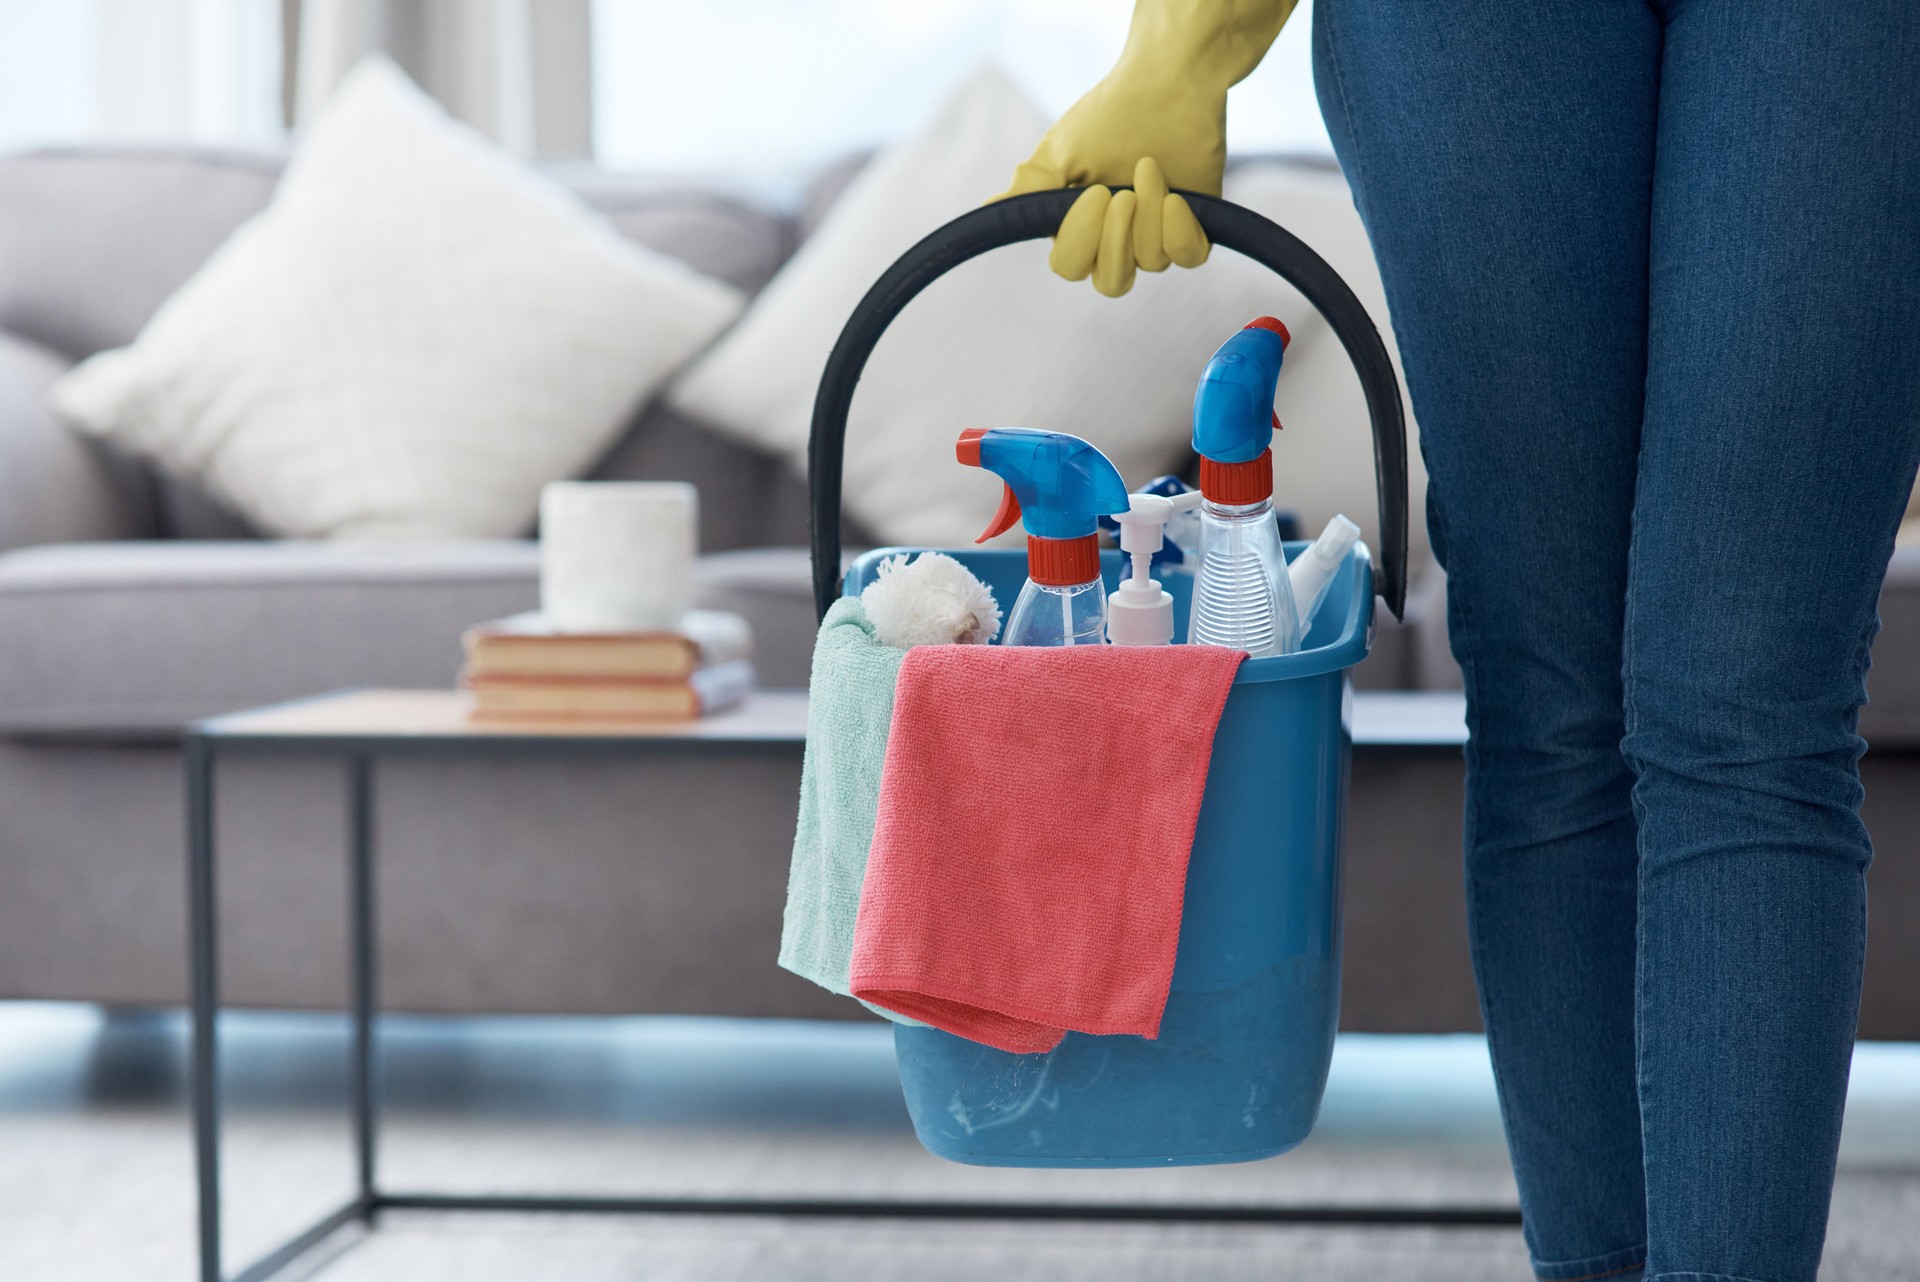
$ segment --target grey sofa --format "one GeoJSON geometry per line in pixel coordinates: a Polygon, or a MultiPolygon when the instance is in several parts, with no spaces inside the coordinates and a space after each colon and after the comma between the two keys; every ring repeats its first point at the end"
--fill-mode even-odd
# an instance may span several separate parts
{"type": "MultiPolygon", "coordinates": [[[[0,998],[80,999],[118,1005],[178,1004],[186,988],[179,727],[195,717],[347,685],[448,686],[463,626],[535,603],[535,553],[529,541],[386,546],[269,542],[196,490],[71,436],[46,410],[44,389],[77,359],[130,340],[154,309],[274,188],[277,158],[233,153],[81,150],[0,157],[0,998]]],[[[429,1011],[662,1012],[857,1018],[858,1008],[816,990],[772,965],[798,779],[797,751],[614,762],[388,762],[377,779],[383,999],[394,1008],[429,1011]]],[[[1350,1027],[1441,1030],[1476,1026],[1457,882],[1460,765],[1456,752],[1363,754],[1354,780],[1345,1019],[1350,1027]]],[[[344,998],[344,811],[336,768],[287,758],[223,764],[219,790],[226,991],[235,1003],[287,1007],[336,1005],[344,998]]],[[[766,684],[804,685],[812,633],[802,484],[781,465],[655,406],[643,410],[594,475],[688,480],[745,501],[703,504],[700,596],[753,621],[766,684]]],[[[778,209],[737,193],[575,171],[561,174],[626,234],[753,291],[765,283],[805,235],[850,171],[825,173],[795,210],[778,209]]],[[[1894,868],[1877,876],[1869,1032],[1920,1037],[1920,998],[1895,977],[1920,968],[1920,881],[1916,759],[1889,751],[1870,760],[1870,817],[1894,868]]],[[[1905,675],[1920,647],[1920,563],[1902,558],[1890,591],[1870,728],[1888,744],[1920,745],[1920,683],[1905,675]],[[1889,664],[1903,676],[1882,700],[1878,674],[1889,664]]],[[[1458,678],[1445,649],[1442,582],[1431,574],[1417,589],[1408,628],[1385,626],[1361,685],[1443,687],[1458,678]]]]}

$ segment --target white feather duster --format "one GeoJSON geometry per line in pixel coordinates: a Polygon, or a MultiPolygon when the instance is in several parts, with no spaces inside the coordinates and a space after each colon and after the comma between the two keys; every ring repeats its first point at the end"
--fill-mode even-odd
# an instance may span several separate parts
{"type": "Polygon", "coordinates": [[[953,557],[937,552],[924,552],[910,562],[906,553],[885,559],[879,567],[877,577],[860,595],[877,640],[902,649],[927,644],[985,644],[997,637],[1001,624],[1001,612],[988,587],[953,557]]]}

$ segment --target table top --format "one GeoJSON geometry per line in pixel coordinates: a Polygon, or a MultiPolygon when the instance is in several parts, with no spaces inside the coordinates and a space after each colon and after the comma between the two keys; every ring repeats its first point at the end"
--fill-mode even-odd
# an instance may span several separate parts
{"type": "Polygon", "coordinates": [[[193,734],[223,741],[306,743],[322,746],[361,742],[402,746],[407,744],[600,743],[656,742],[734,744],[800,744],[805,738],[807,698],[805,690],[755,690],[738,706],[710,716],[687,721],[473,720],[471,697],[458,690],[357,689],[336,692],[211,718],[194,724],[193,734]]]}
{"type": "Polygon", "coordinates": [[[1371,690],[1354,692],[1350,729],[1354,745],[1363,747],[1448,748],[1463,746],[1467,737],[1464,693],[1457,691],[1423,691],[1371,690]]]}
{"type": "MultiPolygon", "coordinates": [[[[650,745],[798,745],[804,742],[808,699],[804,690],[766,689],[753,692],[739,707],[693,721],[611,722],[591,721],[475,721],[470,718],[471,700],[461,691],[360,689],[341,691],[211,718],[194,724],[191,734],[220,742],[289,747],[405,749],[411,747],[463,747],[481,751],[512,748],[643,747],[650,745]]],[[[1464,699],[1458,692],[1359,691],[1354,694],[1351,730],[1356,747],[1446,748],[1465,741],[1464,699]]]]}

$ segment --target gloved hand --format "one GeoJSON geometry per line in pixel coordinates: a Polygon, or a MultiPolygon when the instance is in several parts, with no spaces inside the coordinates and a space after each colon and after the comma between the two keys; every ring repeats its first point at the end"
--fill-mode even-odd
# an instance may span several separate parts
{"type": "Polygon", "coordinates": [[[1092,277],[1095,288],[1113,298],[1130,290],[1137,270],[1161,271],[1172,262],[1190,268],[1205,261],[1210,247],[1188,204],[1168,187],[1219,195],[1225,163],[1224,125],[1227,90],[1258,66],[1297,0],[1137,0],[1125,47],[1114,69],[1059,119],[999,198],[1067,186],[1088,186],[1061,223],[1050,259],[1052,270],[1071,281],[1092,277]],[[1132,182],[1134,191],[1110,192],[1106,185],[1132,182]]]}

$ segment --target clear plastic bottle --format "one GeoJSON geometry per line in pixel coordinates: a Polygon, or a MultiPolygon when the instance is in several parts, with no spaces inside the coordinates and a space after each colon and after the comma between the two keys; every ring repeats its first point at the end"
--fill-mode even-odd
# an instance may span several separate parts
{"type": "Polygon", "coordinates": [[[1108,612],[1104,583],[1096,577],[1092,582],[1069,586],[1052,586],[1028,580],[1013,606],[1001,644],[1005,645],[1050,646],[1101,644],[1105,642],[1108,612]]]}
{"type": "Polygon", "coordinates": [[[1195,395],[1192,444],[1200,459],[1200,546],[1190,614],[1189,642],[1243,649],[1254,657],[1291,653],[1299,648],[1299,619],[1278,524],[1273,508],[1272,432],[1279,424],[1271,407],[1289,333],[1278,319],[1261,316],[1223,343],[1205,368],[1195,395]]]}
{"type": "Polygon", "coordinates": [[[1119,473],[1098,448],[1065,433],[1013,427],[963,431],[955,447],[959,462],[995,473],[1004,483],[1001,507],[980,541],[998,535],[1020,520],[1028,528],[1027,579],[1008,618],[1001,645],[1060,646],[1105,644],[1108,608],[1097,537],[1097,517],[1130,510],[1131,498],[1119,473]]]}
{"type": "Polygon", "coordinates": [[[1298,648],[1299,623],[1277,521],[1270,498],[1247,504],[1203,503],[1200,510],[1200,553],[1190,613],[1189,642],[1244,649],[1253,657],[1290,653],[1298,648]]]}
{"type": "Polygon", "coordinates": [[[1303,645],[1317,613],[1327,596],[1333,580],[1360,536],[1360,529],[1343,515],[1335,515],[1328,523],[1321,535],[1289,565],[1288,576],[1299,615],[1301,641],[1303,645]]]}

